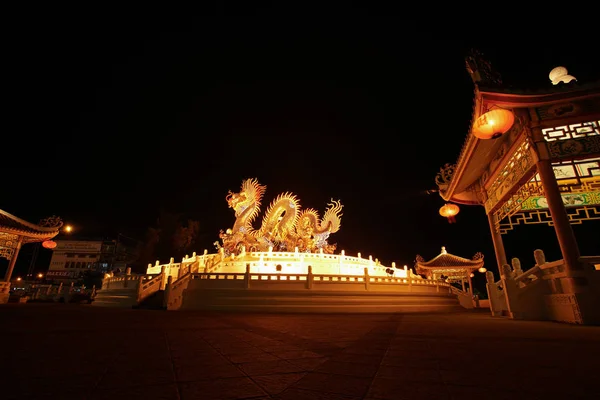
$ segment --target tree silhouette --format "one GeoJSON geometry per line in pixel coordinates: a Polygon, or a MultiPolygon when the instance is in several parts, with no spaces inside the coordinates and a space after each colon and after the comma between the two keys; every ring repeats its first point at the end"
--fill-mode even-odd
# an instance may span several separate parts
{"type": "Polygon", "coordinates": [[[179,225],[176,229],[175,233],[173,237],[173,242],[174,250],[180,255],[193,249],[199,234],[200,226],[199,221],[188,219],[186,225],[179,225]]]}
{"type": "Polygon", "coordinates": [[[161,210],[158,218],[154,227],[148,227],[145,239],[141,249],[140,262],[143,268],[149,263],[153,264],[157,259],[162,263],[168,262],[171,257],[179,259],[186,254],[193,252],[199,235],[200,227],[199,221],[188,219],[183,224],[181,214],[161,210]]]}

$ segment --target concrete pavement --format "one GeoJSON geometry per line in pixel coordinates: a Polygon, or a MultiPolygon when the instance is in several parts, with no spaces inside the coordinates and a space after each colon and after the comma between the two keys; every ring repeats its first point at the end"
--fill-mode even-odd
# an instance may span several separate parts
{"type": "Polygon", "coordinates": [[[600,327],[576,326],[547,322],[528,322],[489,317],[489,313],[478,311],[438,314],[253,314],[119,309],[67,304],[7,304],[0,307],[0,337],[2,341],[2,399],[147,399],[279,399],[283,400],[434,399],[545,399],[552,398],[591,399],[600,397],[597,373],[600,362],[600,327]]]}

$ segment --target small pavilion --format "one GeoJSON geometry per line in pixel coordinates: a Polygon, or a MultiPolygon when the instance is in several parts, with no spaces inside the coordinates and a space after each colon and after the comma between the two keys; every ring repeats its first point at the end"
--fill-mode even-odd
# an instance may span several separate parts
{"type": "Polygon", "coordinates": [[[9,262],[8,268],[3,279],[0,283],[0,304],[7,302],[10,289],[10,281],[18,256],[20,250],[23,244],[39,242],[43,242],[51,239],[58,234],[63,223],[60,218],[55,216],[44,219],[38,224],[30,223],[0,209],[0,258],[6,258],[9,262]]]}
{"type": "Polygon", "coordinates": [[[471,279],[473,272],[483,267],[484,263],[484,257],[482,253],[476,253],[472,259],[468,259],[451,254],[447,252],[445,247],[441,247],[441,253],[429,261],[425,261],[420,255],[416,255],[416,273],[424,275],[428,279],[438,280],[443,276],[447,277],[448,282],[461,282],[463,291],[465,291],[465,278],[469,283],[469,293],[473,296],[472,283],[471,279]]]}

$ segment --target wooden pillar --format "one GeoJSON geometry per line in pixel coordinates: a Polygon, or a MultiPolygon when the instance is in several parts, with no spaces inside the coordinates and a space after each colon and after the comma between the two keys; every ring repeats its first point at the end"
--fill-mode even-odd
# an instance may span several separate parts
{"type": "Polygon", "coordinates": [[[462,291],[464,292],[466,291],[465,286],[465,282],[464,278],[465,277],[461,278],[462,291]]]}
{"type": "Polygon", "coordinates": [[[497,216],[492,210],[491,212],[487,214],[491,234],[497,263],[498,270],[500,270],[501,266],[507,263],[507,259],[504,246],[502,237],[500,233],[496,228],[497,216]]]}
{"type": "Polygon", "coordinates": [[[14,269],[19,252],[23,242],[23,236],[19,236],[17,242],[16,246],[11,257],[7,271],[5,275],[5,282],[10,282],[11,276],[14,269]]]}
{"type": "Polygon", "coordinates": [[[469,287],[469,293],[471,296],[472,298],[473,294],[473,288],[472,284],[471,271],[469,271],[468,279],[469,287]]]}
{"type": "Polygon", "coordinates": [[[552,220],[563,258],[567,270],[581,270],[582,266],[579,261],[580,254],[577,242],[564,205],[550,160],[539,160],[536,164],[550,212],[552,220]]]}
{"type": "MultiPolygon", "coordinates": [[[[548,145],[539,126],[534,126],[528,131],[528,135],[534,143],[533,149],[535,154],[535,160],[536,168],[540,178],[550,213],[565,265],[565,271],[581,270],[583,267],[579,261],[580,254],[578,245],[564,205],[552,166],[548,145]]],[[[536,113],[531,110],[530,115],[533,123],[537,124],[538,121],[536,113]]]]}

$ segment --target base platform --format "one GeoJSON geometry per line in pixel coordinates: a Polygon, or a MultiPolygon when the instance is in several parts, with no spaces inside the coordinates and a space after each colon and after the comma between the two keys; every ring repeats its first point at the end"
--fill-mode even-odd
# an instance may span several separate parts
{"type": "Polygon", "coordinates": [[[250,290],[238,289],[201,289],[184,292],[181,310],[245,311],[250,312],[266,312],[289,313],[307,312],[314,313],[383,313],[400,312],[404,313],[419,312],[445,312],[464,311],[455,295],[431,293],[405,293],[359,292],[345,291],[341,292],[329,291],[250,290]]]}

